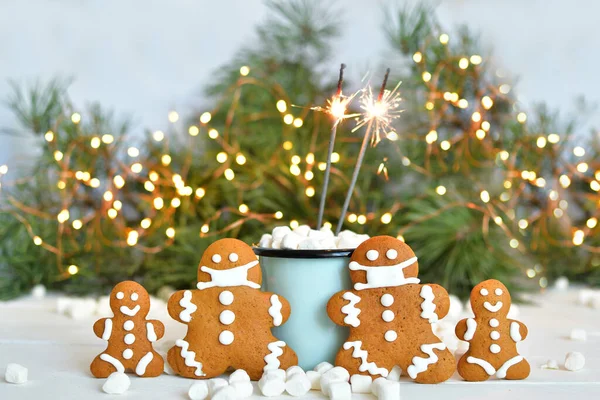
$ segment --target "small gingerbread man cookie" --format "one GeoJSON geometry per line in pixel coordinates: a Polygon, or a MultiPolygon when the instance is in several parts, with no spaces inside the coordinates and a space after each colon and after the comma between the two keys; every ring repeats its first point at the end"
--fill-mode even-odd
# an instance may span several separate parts
{"type": "Polygon", "coordinates": [[[419,284],[417,258],[409,246],[396,238],[388,236],[377,236],[365,241],[354,251],[349,264],[349,273],[354,289],[337,293],[329,301],[327,307],[328,316],[337,324],[350,327],[349,337],[337,354],[336,365],[346,368],[350,374],[370,375],[374,378],[388,376],[396,364],[412,379],[419,383],[438,383],[447,380],[455,371],[455,359],[444,343],[432,332],[431,324],[445,317],[448,312],[450,303],[448,294],[443,287],[433,284],[419,284]]]}
{"type": "Polygon", "coordinates": [[[517,351],[516,344],[525,339],[528,333],[527,327],[521,322],[508,319],[507,315],[511,304],[511,296],[507,289],[501,282],[492,279],[479,283],[472,291],[470,297],[471,306],[475,317],[461,320],[457,325],[455,329],[456,336],[461,340],[469,342],[469,349],[458,362],[458,372],[466,381],[484,381],[493,375],[502,379],[518,380],[527,378],[530,372],[530,365],[517,351]]]}
{"type": "Polygon", "coordinates": [[[114,318],[103,318],[97,321],[93,327],[94,332],[98,337],[108,341],[108,348],[93,360],[90,369],[92,374],[98,378],[105,378],[114,372],[124,372],[130,370],[142,377],[156,377],[163,372],[164,360],[153,348],[153,343],[164,336],[164,325],[159,320],[146,320],[150,305],[150,299],[146,290],[139,284],[133,281],[125,281],[116,285],[110,295],[110,305],[114,315],[114,318]]]}
{"type": "Polygon", "coordinates": [[[174,293],[169,299],[168,310],[173,319],[188,325],[188,330],[185,338],[177,340],[174,347],[169,350],[167,360],[175,372],[184,377],[200,379],[210,378],[221,375],[229,368],[244,369],[253,380],[259,380],[267,369],[284,369],[297,364],[298,359],[294,351],[282,341],[273,336],[271,328],[285,323],[290,315],[291,309],[287,300],[279,295],[261,291],[262,274],[258,260],[251,247],[238,239],[221,239],[210,245],[203,254],[198,270],[197,290],[184,290],[174,293]]]}

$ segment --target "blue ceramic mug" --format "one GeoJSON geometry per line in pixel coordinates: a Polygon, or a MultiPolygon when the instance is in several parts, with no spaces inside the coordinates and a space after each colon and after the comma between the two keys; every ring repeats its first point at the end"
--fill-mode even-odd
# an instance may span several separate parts
{"type": "Polygon", "coordinates": [[[254,252],[258,255],[263,274],[263,289],[286,297],[291,306],[291,315],[288,321],[280,327],[273,328],[274,335],[285,342],[298,354],[299,366],[306,370],[310,370],[320,362],[327,361],[333,364],[338,351],[348,336],[348,329],[334,324],[327,315],[326,306],[332,295],[339,291],[352,289],[347,267],[352,250],[298,250],[254,248],[254,252]]]}

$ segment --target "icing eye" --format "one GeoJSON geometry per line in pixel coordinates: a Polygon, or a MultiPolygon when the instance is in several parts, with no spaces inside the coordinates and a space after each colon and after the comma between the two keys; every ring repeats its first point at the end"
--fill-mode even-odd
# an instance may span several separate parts
{"type": "Polygon", "coordinates": [[[214,254],[211,259],[214,263],[218,263],[221,262],[222,259],[220,255],[218,254],[214,254]]]}
{"type": "Polygon", "coordinates": [[[368,260],[373,261],[377,260],[377,259],[379,256],[379,252],[376,250],[369,250],[368,252],[367,250],[366,256],[368,260]]]}
{"type": "Polygon", "coordinates": [[[138,294],[134,292],[135,293],[132,293],[130,297],[132,299],[130,300],[137,301],[139,297],[139,295],[138,294]]]}
{"type": "Polygon", "coordinates": [[[398,252],[394,249],[388,249],[386,253],[386,257],[391,260],[393,260],[397,258],[398,254],[398,252]]]}
{"type": "Polygon", "coordinates": [[[124,294],[123,292],[119,292],[116,294],[116,298],[120,300],[124,298],[124,294]]]}
{"type": "Polygon", "coordinates": [[[484,296],[487,296],[489,293],[487,289],[485,288],[483,288],[480,290],[480,294],[484,296]]]}
{"type": "Polygon", "coordinates": [[[503,290],[499,288],[498,288],[496,289],[495,290],[495,294],[499,296],[503,294],[503,290]]]}
{"type": "Polygon", "coordinates": [[[237,262],[239,258],[239,256],[235,253],[231,253],[228,257],[231,262],[237,262]]]}

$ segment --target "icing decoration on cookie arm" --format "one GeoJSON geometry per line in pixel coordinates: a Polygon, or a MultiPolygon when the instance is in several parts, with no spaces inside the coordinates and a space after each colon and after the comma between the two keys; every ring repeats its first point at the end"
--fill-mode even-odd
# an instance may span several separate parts
{"type": "Polygon", "coordinates": [[[361,298],[352,292],[348,291],[343,294],[342,297],[345,301],[346,300],[350,302],[341,308],[341,312],[347,316],[343,318],[346,324],[356,328],[360,325],[360,321],[358,317],[361,311],[361,310],[355,306],[361,301],[361,298]]]}
{"type": "Polygon", "coordinates": [[[524,324],[519,321],[511,320],[509,320],[510,324],[510,336],[511,338],[515,343],[523,340],[527,337],[528,333],[528,329],[527,328],[524,324]]]}
{"type": "Polygon", "coordinates": [[[351,291],[342,291],[333,295],[328,302],[327,307],[327,312],[330,319],[336,324],[342,326],[351,326],[347,321],[349,316],[343,312],[349,310],[345,306],[349,304],[349,300],[343,296],[349,297],[348,296],[347,292],[357,296],[357,292],[351,291]]]}
{"type": "Polygon", "coordinates": [[[180,317],[180,315],[185,309],[181,304],[182,299],[183,301],[184,293],[187,291],[185,290],[174,292],[169,299],[167,307],[170,316],[175,320],[183,323],[187,323],[187,321],[183,321],[180,317]]]}
{"type": "Polygon", "coordinates": [[[432,287],[429,285],[423,285],[420,292],[420,296],[423,300],[420,307],[422,311],[420,315],[422,318],[427,319],[430,323],[434,323],[438,321],[438,317],[435,312],[436,306],[434,302],[433,302],[435,297],[433,293],[432,287]]]}
{"type": "Polygon", "coordinates": [[[150,320],[146,322],[147,338],[150,342],[154,342],[161,339],[164,335],[164,326],[162,322],[157,320],[150,320]]]}
{"type": "Polygon", "coordinates": [[[197,306],[192,302],[192,292],[189,290],[184,290],[183,296],[179,302],[179,304],[183,309],[179,315],[179,319],[184,322],[190,322],[192,318],[192,314],[197,310],[197,306]]]}
{"type": "Polygon", "coordinates": [[[272,317],[272,321],[274,326],[280,326],[283,322],[283,316],[281,311],[282,309],[282,304],[278,295],[272,294],[269,298],[270,302],[270,306],[268,310],[269,315],[272,317]]]}
{"type": "Polygon", "coordinates": [[[450,306],[450,299],[446,289],[439,285],[435,284],[428,284],[427,286],[431,287],[433,294],[433,302],[435,305],[435,313],[439,320],[443,319],[448,313],[450,306]]]}
{"type": "MultiPolygon", "coordinates": [[[[93,330],[96,336],[104,340],[108,340],[108,338],[105,339],[106,334],[108,325],[106,324],[110,325],[110,326],[112,330],[112,320],[109,318],[103,318],[98,320],[94,323],[93,330]]],[[[110,337],[110,333],[109,332],[108,337],[110,337]]]]}
{"type": "Polygon", "coordinates": [[[264,357],[265,365],[263,369],[265,371],[270,370],[274,370],[279,369],[281,364],[279,358],[283,353],[282,348],[286,346],[286,343],[282,341],[276,341],[268,344],[267,346],[269,353],[264,357]]]}

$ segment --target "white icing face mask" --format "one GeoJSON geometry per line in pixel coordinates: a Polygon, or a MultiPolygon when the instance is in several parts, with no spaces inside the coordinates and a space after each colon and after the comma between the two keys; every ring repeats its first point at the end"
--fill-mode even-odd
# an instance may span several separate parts
{"type": "Polygon", "coordinates": [[[409,267],[417,261],[417,257],[414,257],[398,264],[390,266],[378,266],[374,267],[362,265],[354,261],[349,264],[350,270],[362,270],[366,271],[367,283],[354,283],[354,290],[361,290],[371,288],[393,287],[408,284],[417,284],[421,281],[415,277],[404,278],[403,269],[409,267]]]}
{"type": "Polygon", "coordinates": [[[201,290],[213,287],[247,286],[252,288],[259,289],[260,285],[247,279],[248,270],[258,264],[258,259],[247,264],[233,268],[222,270],[217,270],[209,268],[205,266],[201,266],[200,270],[211,275],[211,282],[197,282],[197,288],[201,290]]]}

